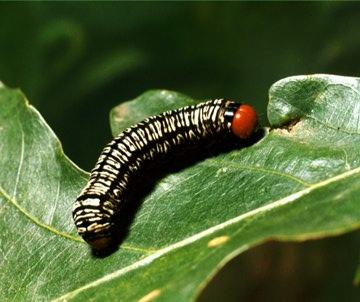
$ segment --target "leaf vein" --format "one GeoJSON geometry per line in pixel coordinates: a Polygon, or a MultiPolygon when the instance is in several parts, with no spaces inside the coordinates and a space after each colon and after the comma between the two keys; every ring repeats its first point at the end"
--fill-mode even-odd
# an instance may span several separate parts
{"type": "Polygon", "coordinates": [[[14,189],[13,194],[14,199],[16,197],[17,189],[20,177],[20,175],[23,163],[24,155],[25,144],[24,141],[24,133],[21,122],[20,124],[21,134],[21,146],[20,159],[18,168],[16,177],[14,189]]]}
{"type": "Polygon", "coordinates": [[[7,201],[9,202],[18,210],[25,216],[33,222],[40,227],[45,229],[55,234],[68,239],[78,242],[83,242],[83,240],[79,238],[73,236],[67,233],[63,232],[60,231],[40,221],[40,220],[33,216],[29,213],[23,208],[19,205],[15,198],[13,198],[6,193],[2,187],[0,187],[0,194],[4,196],[7,201]]]}
{"type": "Polygon", "coordinates": [[[290,174],[285,173],[274,170],[272,170],[267,168],[263,168],[255,166],[246,165],[240,164],[240,163],[227,160],[223,160],[220,162],[211,159],[206,161],[201,165],[210,166],[219,166],[223,167],[224,163],[228,165],[236,168],[240,168],[246,170],[250,170],[258,172],[263,172],[269,174],[276,175],[282,177],[287,178],[299,183],[305,187],[307,187],[311,186],[311,184],[306,182],[301,179],[290,174]]]}
{"type": "MultiPolygon", "coordinates": [[[[41,228],[43,228],[52,233],[59,236],[73,241],[81,243],[85,243],[83,239],[76,237],[64,232],[62,232],[54,228],[49,225],[42,222],[38,219],[29,213],[23,208],[19,205],[17,201],[6,193],[4,189],[0,186],[0,194],[4,196],[7,201],[9,202],[18,210],[25,216],[34,223],[41,228]]],[[[145,248],[134,246],[129,244],[125,244],[121,247],[124,249],[142,253],[146,254],[150,254],[156,251],[156,249],[150,248],[145,248]]]]}

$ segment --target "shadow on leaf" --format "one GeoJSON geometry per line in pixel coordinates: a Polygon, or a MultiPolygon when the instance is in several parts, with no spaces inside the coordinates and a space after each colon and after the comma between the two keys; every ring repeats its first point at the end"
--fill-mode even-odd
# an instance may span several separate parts
{"type": "Polygon", "coordinates": [[[204,141],[201,145],[193,146],[186,146],[153,162],[147,163],[143,170],[139,171],[136,177],[132,177],[132,183],[130,183],[128,192],[125,197],[126,201],[122,207],[114,218],[114,226],[111,232],[111,242],[106,249],[96,250],[92,248],[92,255],[97,258],[105,258],[118,250],[123,242],[127,237],[129,233],[130,227],[133,222],[136,215],[142,204],[142,202],[154,189],[158,181],[170,174],[179,172],[209,158],[213,158],[221,154],[225,154],[235,150],[248,147],[254,144],[264,137],[265,131],[261,127],[250,139],[244,140],[234,140],[233,136],[224,139],[215,143],[211,141],[204,141]]]}

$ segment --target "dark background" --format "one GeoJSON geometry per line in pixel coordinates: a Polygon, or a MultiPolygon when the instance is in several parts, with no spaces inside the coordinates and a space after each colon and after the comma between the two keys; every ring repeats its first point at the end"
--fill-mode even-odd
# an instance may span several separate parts
{"type": "MultiPolygon", "coordinates": [[[[268,90],[272,83],[287,76],[316,73],[327,73],[352,76],[360,76],[360,3],[283,3],[279,2],[245,3],[229,2],[225,3],[205,2],[190,3],[142,2],[134,3],[95,2],[89,3],[0,3],[0,80],[9,86],[21,88],[35,107],[40,111],[62,142],[66,154],[81,167],[88,170],[93,166],[102,148],[111,138],[108,119],[109,110],[121,102],[135,97],[148,89],[161,88],[178,91],[198,99],[228,97],[252,103],[260,113],[262,124],[266,126],[266,108],[268,90]]],[[[268,243],[248,252],[232,261],[201,295],[201,301],[262,301],[266,300],[309,301],[354,301],[360,298],[359,290],[351,285],[358,260],[359,232],[345,236],[302,244],[286,243],[268,243]]]]}

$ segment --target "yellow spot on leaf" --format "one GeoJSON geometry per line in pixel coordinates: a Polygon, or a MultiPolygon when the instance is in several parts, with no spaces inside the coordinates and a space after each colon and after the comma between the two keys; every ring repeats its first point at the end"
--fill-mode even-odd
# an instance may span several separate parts
{"type": "Polygon", "coordinates": [[[220,236],[218,237],[217,237],[213,239],[208,242],[208,247],[213,247],[218,246],[225,243],[226,242],[231,238],[228,236],[220,236]]]}
{"type": "Polygon", "coordinates": [[[122,122],[124,119],[129,113],[128,111],[129,111],[127,106],[123,104],[124,105],[120,105],[116,107],[115,106],[114,112],[113,110],[114,114],[113,117],[116,122],[122,122]]]}
{"type": "Polygon", "coordinates": [[[141,298],[138,302],[148,302],[152,301],[160,295],[161,291],[162,290],[156,289],[152,291],[146,295],[141,298]]]}

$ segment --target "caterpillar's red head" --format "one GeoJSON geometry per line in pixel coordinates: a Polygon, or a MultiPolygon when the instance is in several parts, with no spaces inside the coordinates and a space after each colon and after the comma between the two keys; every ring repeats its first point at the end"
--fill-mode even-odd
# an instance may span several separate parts
{"type": "Polygon", "coordinates": [[[233,118],[231,124],[231,130],[233,134],[242,139],[245,139],[252,135],[256,128],[258,123],[257,115],[255,109],[251,106],[246,104],[242,104],[234,111],[233,118]]]}

